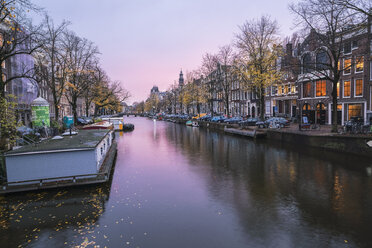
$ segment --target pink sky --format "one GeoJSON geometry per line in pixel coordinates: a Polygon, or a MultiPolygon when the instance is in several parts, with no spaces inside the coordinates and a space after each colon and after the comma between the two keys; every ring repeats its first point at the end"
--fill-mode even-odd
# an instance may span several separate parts
{"type": "Polygon", "coordinates": [[[219,47],[230,43],[234,39],[234,34],[239,32],[238,26],[249,20],[266,14],[277,20],[281,27],[281,34],[286,35],[291,34],[293,16],[289,13],[287,1],[263,0],[259,1],[237,0],[226,1],[220,0],[138,0],[134,1],[120,0],[108,0],[104,1],[90,0],[65,0],[61,1],[41,0],[32,0],[36,4],[45,8],[56,23],[60,23],[64,18],[73,24],[69,27],[80,36],[87,38],[95,43],[100,48],[102,66],[113,80],[120,80],[123,86],[131,92],[132,96],[129,103],[146,99],[153,85],[157,85],[161,91],[167,90],[168,86],[178,79],[178,75],[181,68],[185,71],[190,71],[197,68],[201,63],[202,55],[207,52],[216,53],[219,47]]]}

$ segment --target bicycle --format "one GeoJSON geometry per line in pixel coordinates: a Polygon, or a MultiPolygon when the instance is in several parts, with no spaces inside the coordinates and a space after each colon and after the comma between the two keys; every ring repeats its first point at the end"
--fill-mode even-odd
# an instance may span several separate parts
{"type": "Polygon", "coordinates": [[[313,124],[312,124],[310,128],[313,130],[320,130],[320,124],[316,123],[315,123],[313,124]]]}

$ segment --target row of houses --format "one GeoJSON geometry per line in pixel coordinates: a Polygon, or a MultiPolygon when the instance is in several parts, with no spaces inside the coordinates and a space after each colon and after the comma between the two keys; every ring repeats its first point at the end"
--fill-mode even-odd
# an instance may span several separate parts
{"type": "MultiPolygon", "coordinates": [[[[220,74],[229,71],[220,66],[205,78],[197,79],[202,83],[206,84],[208,89],[207,100],[200,108],[201,112],[217,115],[225,115],[249,117],[257,117],[263,110],[266,117],[279,116],[298,119],[302,116],[307,116],[312,123],[327,124],[332,124],[332,99],[333,84],[323,74],[315,72],[323,69],[327,74],[327,69],[324,65],[327,58],[327,51],[319,39],[319,34],[312,30],[302,43],[293,44],[289,42],[283,47],[283,54],[278,61],[278,69],[282,71],[283,77],[280,82],[273,84],[265,90],[265,104],[264,109],[260,109],[259,98],[254,89],[246,88],[237,78],[229,84],[228,112],[224,100],[224,88],[219,80],[225,80],[220,74]]],[[[337,86],[337,93],[338,103],[337,110],[338,122],[342,125],[353,117],[361,117],[367,124],[372,118],[372,26],[370,17],[368,24],[350,29],[347,34],[343,36],[341,57],[337,65],[343,71],[337,86]]],[[[183,86],[183,77],[181,72],[178,87],[180,91],[183,86]]],[[[189,111],[184,108],[176,110],[177,113],[189,111]]]]}

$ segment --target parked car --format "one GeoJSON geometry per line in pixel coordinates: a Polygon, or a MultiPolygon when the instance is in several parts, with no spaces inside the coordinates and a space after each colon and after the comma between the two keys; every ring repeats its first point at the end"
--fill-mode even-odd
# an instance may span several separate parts
{"type": "Polygon", "coordinates": [[[200,114],[193,116],[192,119],[195,120],[199,119],[207,115],[206,113],[200,113],[200,114]]]}
{"type": "Polygon", "coordinates": [[[78,117],[77,120],[77,124],[80,125],[85,125],[89,124],[89,122],[80,117],[78,117]]]}
{"type": "Polygon", "coordinates": [[[228,124],[233,124],[238,123],[243,120],[241,117],[234,117],[226,119],[223,121],[228,124]]]}
{"type": "Polygon", "coordinates": [[[290,122],[286,119],[282,117],[273,117],[264,121],[260,121],[256,122],[256,126],[258,126],[260,128],[265,128],[278,126],[279,127],[285,127],[290,125],[290,122]]]}
{"type": "Polygon", "coordinates": [[[244,126],[256,126],[256,123],[260,120],[257,118],[248,118],[248,119],[240,121],[239,124],[239,125],[244,126]]]}
{"type": "Polygon", "coordinates": [[[211,117],[212,119],[211,115],[205,115],[201,117],[197,120],[204,121],[210,121],[211,117]]]}
{"type": "Polygon", "coordinates": [[[219,123],[224,122],[224,121],[226,118],[222,116],[216,116],[212,118],[211,121],[212,122],[218,122],[219,123]]]}

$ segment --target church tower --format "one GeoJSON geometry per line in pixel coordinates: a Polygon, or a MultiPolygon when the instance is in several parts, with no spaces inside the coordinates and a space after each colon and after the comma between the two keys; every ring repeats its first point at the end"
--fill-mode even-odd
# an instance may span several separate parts
{"type": "Polygon", "coordinates": [[[179,77],[179,87],[181,87],[181,89],[184,85],[184,81],[182,69],[181,70],[179,77]]]}

